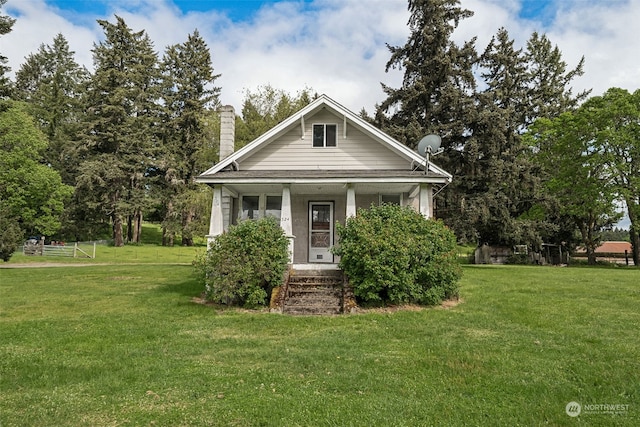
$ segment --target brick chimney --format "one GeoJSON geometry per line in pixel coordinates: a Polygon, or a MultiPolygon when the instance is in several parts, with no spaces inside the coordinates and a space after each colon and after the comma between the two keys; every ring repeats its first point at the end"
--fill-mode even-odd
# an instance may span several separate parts
{"type": "Polygon", "coordinates": [[[220,118],[221,122],[220,133],[220,137],[219,160],[226,158],[234,152],[235,132],[235,109],[230,105],[220,107],[220,118]]]}

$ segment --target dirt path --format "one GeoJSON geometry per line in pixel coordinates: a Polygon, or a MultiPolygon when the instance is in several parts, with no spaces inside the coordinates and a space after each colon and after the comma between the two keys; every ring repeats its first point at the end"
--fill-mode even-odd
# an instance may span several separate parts
{"type": "Polygon", "coordinates": [[[0,263],[0,269],[21,268],[38,268],[61,267],[80,267],[95,266],[104,265],[106,264],[92,263],[82,264],[64,263],[42,262],[36,263],[18,263],[12,264],[4,263],[0,263]]]}

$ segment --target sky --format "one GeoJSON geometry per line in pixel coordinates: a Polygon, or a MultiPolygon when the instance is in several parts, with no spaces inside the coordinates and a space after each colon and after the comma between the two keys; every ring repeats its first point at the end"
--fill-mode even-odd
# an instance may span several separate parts
{"type": "MultiPolygon", "coordinates": [[[[235,0],[8,0],[1,12],[16,19],[12,32],[0,38],[0,53],[9,58],[9,66],[16,72],[29,54],[35,52],[41,44],[52,44],[55,34],[62,33],[75,53],[77,62],[93,69],[91,48],[105,36],[96,19],[114,21],[117,14],[135,31],[146,30],[160,55],[168,45],[184,42],[189,34],[198,29],[210,48],[215,72],[222,75],[216,82],[221,88],[221,103],[233,105],[239,113],[247,89],[254,92],[261,86],[269,85],[293,94],[306,88],[325,94],[357,113],[363,108],[371,112],[385,97],[380,83],[399,88],[403,73],[398,70],[384,71],[390,55],[386,44],[397,46],[405,44],[409,34],[407,0],[283,0],[279,1],[235,0]]],[[[506,28],[518,47],[523,47],[533,31],[546,34],[560,49],[570,69],[574,67],[585,56],[585,75],[573,81],[574,93],[593,88],[592,95],[599,95],[612,86],[635,91],[640,85],[640,51],[636,43],[640,38],[640,26],[636,22],[640,14],[640,0],[461,0],[461,6],[474,12],[474,17],[462,21],[453,38],[459,44],[477,36],[477,51],[482,51],[501,26],[506,28]]]]}

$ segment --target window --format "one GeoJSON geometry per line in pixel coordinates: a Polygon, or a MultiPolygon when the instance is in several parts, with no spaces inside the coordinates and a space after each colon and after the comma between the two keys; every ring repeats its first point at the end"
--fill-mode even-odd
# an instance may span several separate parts
{"type": "Polygon", "coordinates": [[[265,212],[266,216],[272,216],[279,220],[281,219],[281,214],[282,196],[266,196],[266,205],[265,212]]]}
{"type": "Polygon", "coordinates": [[[282,196],[275,196],[260,194],[262,195],[245,195],[241,197],[242,210],[239,213],[239,219],[241,220],[262,218],[266,216],[272,216],[279,220],[281,219],[281,214],[282,196]]]}
{"type": "Polygon", "coordinates": [[[242,196],[242,210],[240,218],[243,220],[248,219],[259,219],[259,196],[242,196]]]}
{"type": "Polygon", "coordinates": [[[400,194],[380,194],[380,204],[388,204],[401,205],[402,203],[402,195],[400,194]]]}
{"type": "Polygon", "coordinates": [[[337,124],[313,124],[313,147],[336,147],[337,143],[337,124]]]}

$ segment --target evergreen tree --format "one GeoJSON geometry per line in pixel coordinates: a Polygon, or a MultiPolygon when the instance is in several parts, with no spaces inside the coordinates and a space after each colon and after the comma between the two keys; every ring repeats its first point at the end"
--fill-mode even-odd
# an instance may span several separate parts
{"type": "Polygon", "coordinates": [[[387,72],[391,69],[405,69],[402,87],[395,89],[383,84],[383,89],[387,97],[376,109],[375,125],[410,147],[415,148],[420,139],[428,133],[440,134],[443,144],[450,161],[441,160],[451,166],[456,148],[463,146],[468,132],[466,124],[474,113],[472,93],[476,85],[472,68],[478,57],[474,47],[475,39],[458,46],[450,38],[460,21],[473,15],[471,11],[460,8],[458,0],[409,0],[409,10],[411,14],[409,21],[410,36],[404,46],[388,46],[392,56],[385,67],[387,72]]]}
{"type": "MultiPolygon", "coordinates": [[[[12,86],[11,82],[6,74],[11,70],[6,64],[9,59],[0,53],[0,98],[5,98],[10,95],[12,86]]],[[[7,34],[11,31],[15,20],[6,15],[0,15],[0,36],[7,34]]],[[[6,0],[0,0],[0,11],[3,5],[8,1],[6,0]]]]}
{"type": "Polygon", "coordinates": [[[159,121],[158,107],[160,94],[158,59],[151,41],[144,31],[133,32],[121,17],[116,17],[116,24],[101,20],[97,21],[105,31],[105,40],[95,45],[93,51],[95,70],[87,91],[87,129],[83,155],[86,159],[79,167],[77,195],[86,202],[88,208],[98,211],[110,219],[113,230],[112,234],[115,246],[122,246],[124,242],[123,225],[128,224],[128,241],[139,242],[142,213],[148,203],[146,181],[149,170],[154,168],[155,153],[158,147],[157,125],[159,121]]]}
{"type": "Polygon", "coordinates": [[[518,217],[530,208],[536,181],[530,157],[521,142],[519,132],[523,125],[527,101],[526,65],[521,50],[515,48],[506,31],[502,29],[492,39],[479,61],[480,75],[485,88],[476,94],[477,114],[470,124],[470,135],[461,153],[462,164],[460,178],[453,183],[450,200],[456,200],[459,204],[454,215],[448,216],[448,221],[458,232],[458,238],[462,240],[477,240],[481,243],[512,245],[526,243],[531,236],[530,222],[518,221],[518,217]]]}
{"type": "Polygon", "coordinates": [[[62,34],[58,34],[53,41],[53,45],[41,45],[37,52],[29,55],[16,74],[15,97],[29,104],[32,115],[37,119],[49,141],[49,145],[44,157],[45,162],[58,171],[67,185],[74,185],[78,160],[74,155],[80,125],[83,119],[84,109],[82,103],[82,94],[90,74],[85,68],[78,65],[74,58],[74,52],[69,50],[68,42],[62,34]]]}
{"type": "Polygon", "coordinates": [[[375,124],[412,148],[425,134],[436,133],[442,137],[445,153],[436,160],[454,176],[454,181],[440,194],[435,213],[454,229],[459,240],[485,242],[503,245],[540,243],[559,229],[549,222],[548,208],[554,202],[547,200],[531,147],[523,143],[522,134],[535,119],[543,115],[552,117],[577,105],[587,94],[573,95],[568,83],[582,72],[582,61],[574,70],[568,71],[558,48],[552,48],[548,38],[534,33],[528,42],[526,52],[515,47],[506,30],[500,29],[482,54],[478,55],[474,48],[475,39],[458,46],[449,39],[461,20],[473,14],[461,8],[456,0],[410,0],[410,37],[404,47],[390,47],[391,57],[386,68],[404,68],[403,86],[396,90],[383,85],[388,98],[377,107],[375,124]]]}
{"type": "Polygon", "coordinates": [[[482,90],[477,92],[476,99],[478,114],[470,124],[470,136],[462,152],[463,166],[460,179],[453,183],[451,191],[460,203],[448,219],[463,240],[472,240],[474,235],[480,242],[502,245],[526,244],[537,246],[544,240],[550,240],[558,229],[546,214],[554,203],[545,192],[540,168],[535,161],[531,148],[523,142],[522,135],[533,120],[542,117],[553,117],[573,108],[587,95],[586,91],[574,98],[569,84],[574,77],[582,74],[582,60],[574,70],[568,71],[558,48],[552,48],[548,38],[534,33],[527,43],[527,50],[516,49],[506,30],[502,27],[492,39],[478,62],[482,90]]]}
{"type": "MultiPolygon", "coordinates": [[[[401,88],[395,89],[383,84],[383,90],[388,97],[376,109],[374,124],[414,150],[421,138],[428,134],[438,134],[442,139],[443,154],[437,156],[437,162],[452,174],[456,183],[463,172],[462,151],[471,133],[468,125],[476,119],[476,108],[473,97],[476,85],[473,68],[478,59],[474,38],[460,46],[451,40],[452,34],[462,20],[472,16],[473,12],[460,8],[458,0],[409,0],[408,5],[411,15],[408,23],[411,34],[404,46],[388,46],[391,56],[385,67],[387,72],[391,69],[405,70],[401,88]]],[[[437,216],[444,218],[460,218],[460,205],[465,202],[450,187],[441,194],[435,207],[437,216]]],[[[447,223],[459,234],[473,234],[473,231],[460,232],[469,222],[460,220],[457,224],[447,223]]]]}
{"type": "Polygon", "coordinates": [[[165,147],[164,174],[166,209],[164,215],[163,227],[166,244],[172,245],[175,233],[180,231],[183,245],[193,246],[194,221],[202,211],[200,194],[203,189],[195,184],[194,177],[203,172],[210,164],[213,139],[211,135],[212,109],[219,105],[220,88],[214,86],[219,75],[214,74],[209,49],[197,30],[187,38],[186,42],[168,47],[163,59],[162,66],[164,89],[163,96],[166,114],[164,140],[165,147]]]}
{"type": "Polygon", "coordinates": [[[529,107],[523,121],[523,127],[528,126],[541,117],[551,118],[556,117],[565,112],[575,110],[589,95],[592,90],[586,90],[574,95],[571,84],[574,79],[584,74],[584,57],[582,57],[574,69],[567,70],[567,64],[562,58],[562,54],[557,46],[553,46],[550,40],[545,36],[534,32],[528,40],[524,58],[527,65],[526,80],[529,88],[528,99],[529,107]]]}

